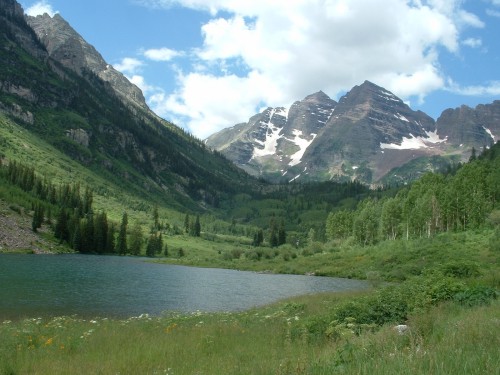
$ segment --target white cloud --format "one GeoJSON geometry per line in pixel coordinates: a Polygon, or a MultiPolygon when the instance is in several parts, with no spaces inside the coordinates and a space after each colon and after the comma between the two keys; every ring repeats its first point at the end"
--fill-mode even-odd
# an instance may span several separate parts
{"type": "Polygon", "coordinates": [[[461,86],[450,80],[447,90],[456,94],[468,96],[495,96],[500,95],[500,81],[492,81],[485,85],[461,86]]]}
{"type": "Polygon", "coordinates": [[[141,61],[135,58],[125,57],[121,62],[117,64],[114,64],[113,67],[117,70],[125,74],[135,74],[144,63],[141,61]]]}
{"type": "Polygon", "coordinates": [[[494,17],[500,17],[500,11],[493,9],[487,9],[486,11],[487,15],[494,17]]]}
{"type": "Polygon", "coordinates": [[[144,52],[144,56],[151,60],[156,61],[169,61],[176,57],[184,55],[182,54],[184,53],[167,48],[160,48],[158,49],[149,49],[145,51],[144,52]]]}
{"type": "MultiPolygon", "coordinates": [[[[151,6],[166,7],[177,5],[210,12],[214,17],[202,26],[203,46],[196,52],[196,70],[185,70],[178,75],[178,90],[171,95],[163,94],[154,98],[154,106],[163,116],[181,118],[195,135],[202,137],[222,128],[247,120],[259,107],[289,105],[294,101],[320,89],[334,97],[367,79],[392,91],[405,100],[415,96],[421,102],[430,92],[445,87],[446,75],[441,69],[439,58],[443,48],[452,53],[459,53],[461,31],[468,27],[481,28],[485,25],[477,16],[462,9],[463,0],[385,0],[383,6],[378,2],[369,0],[152,0],[141,0],[151,6]]],[[[468,46],[479,43],[479,39],[469,39],[464,42],[468,46]]]]}
{"type": "Polygon", "coordinates": [[[25,11],[27,15],[35,17],[39,15],[42,15],[46,13],[50,16],[53,17],[59,11],[55,11],[52,6],[46,0],[42,0],[28,7],[25,11]]]}
{"type": "Polygon", "coordinates": [[[464,45],[473,48],[477,48],[482,46],[482,40],[477,38],[467,38],[461,43],[464,45]]]}
{"type": "Polygon", "coordinates": [[[266,78],[256,73],[252,73],[249,77],[241,78],[234,75],[219,77],[213,75],[196,73],[191,73],[186,76],[179,75],[178,79],[182,82],[180,90],[174,94],[168,96],[164,93],[158,93],[151,97],[149,101],[154,111],[161,116],[171,118],[171,114],[195,135],[202,139],[221,129],[220,124],[234,124],[242,121],[242,114],[253,114],[262,96],[259,90],[266,90],[266,99],[279,94],[278,88],[271,82],[265,82],[266,78]]]}

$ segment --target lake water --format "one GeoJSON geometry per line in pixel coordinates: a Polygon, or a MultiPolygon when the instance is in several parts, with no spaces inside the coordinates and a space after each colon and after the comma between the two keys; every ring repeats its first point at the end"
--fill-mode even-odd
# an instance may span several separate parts
{"type": "Polygon", "coordinates": [[[292,296],[329,291],[359,290],[368,287],[365,282],[355,280],[308,276],[263,274],[231,270],[198,268],[150,263],[144,258],[68,254],[64,255],[34,255],[0,254],[0,319],[27,317],[69,315],[76,314],[83,317],[128,317],[143,314],[159,315],[165,311],[189,312],[198,311],[238,311],[269,303],[292,296]]]}

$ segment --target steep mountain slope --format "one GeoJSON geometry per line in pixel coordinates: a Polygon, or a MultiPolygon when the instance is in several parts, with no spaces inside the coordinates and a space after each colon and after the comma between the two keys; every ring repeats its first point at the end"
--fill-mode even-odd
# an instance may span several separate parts
{"type": "Polygon", "coordinates": [[[445,154],[442,146],[445,142],[447,133],[444,129],[440,138],[434,120],[422,112],[413,110],[393,94],[366,80],[362,85],[355,87],[336,103],[321,91],[293,104],[289,110],[282,108],[269,108],[246,123],[222,131],[208,138],[206,144],[216,149],[251,173],[275,180],[293,181],[299,178],[303,180],[357,179],[366,183],[377,182],[393,168],[403,165],[416,158],[445,154]]]}
{"type": "Polygon", "coordinates": [[[121,79],[119,73],[108,68],[111,77],[118,77],[107,82],[100,78],[98,69],[92,67],[103,67],[103,61],[99,54],[71,32],[71,28],[59,16],[52,19],[45,17],[37,18],[38,28],[42,30],[42,21],[47,21],[46,29],[50,31],[52,23],[63,24],[63,36],[54,41],[48,32],[43,44],[27,23],[22,10],[18,3],[12,0],[0,0],[0,110],[8,115],[26,129],[77,161],[85,168],[115,184],[117,188],[128,190],[139,196],[146,196],[179,208],[196,208],[208,204],[216,204],[221,197],[232,191],[243,190],[252,185],[253,180],[218,153],[208,150],[203,143],[195,139],[173,125],[159,119],[142,104],[143,100],[130,84],[117,84],[121,79]],[[65,61],[65,56],[72,57],[65,61]]]}
{"type": "Polygon", "coordinates": [[[34,17],[27,16],[27,22],[31,26],[46,49],[50,57],[59,62],[64,66],[72,70],[81,75],[88,69],[103,80],[110,83],[115,92],[127,103],[132,104],[146,110],[148,110],[144,97],[140,89],[131,83],[119,72],[114,69],[111,65],[107,64],[101,55],[93,46],[89,44],[58,14],[51,17],[47,14],[34,17]]]}
{"type": "Polygon", "coordinates": [[[490,104],[479,105],[474,109],[464,105],[458,108],[445,110],[437,120],[437,130],[439,135],[446,137],[449,143],[460,147],[462,145],[473,146],[477,148],[481,147],[488,146],[493,142],[500,140],[500,100],[497,100],[490,104]]]}
{"type": "Polygon", "coordinates": [[[277,176],[283,174],[285,168],[299,164],[304,153],[317,135],[322,129],[330,117],[337,103],[321,91],[305,98],[304,100],[296,102],[288,109],[282,107],[278,108],[269,108],[251,118],[248,123],[240,124],[215,134],[207,139],[207,145],[220,151],[229,158],[234,161],[242,168],[255,175],[263,174],[267,176],[273,174],[277,176]]]}

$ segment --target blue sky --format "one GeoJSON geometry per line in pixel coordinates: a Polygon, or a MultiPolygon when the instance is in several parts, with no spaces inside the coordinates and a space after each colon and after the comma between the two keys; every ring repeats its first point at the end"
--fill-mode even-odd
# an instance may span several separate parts
{"type": "Polygon", "coordinates": [[[319,90],[336,99],[356,85],[369,80],[393,92],[404,100],[415,110],[421,110],[436,119],[445,108],[455,108],[463,104],[473,106],[490,103],[500,97],[500,0],[194,0],[87,0],[83,1],[51,0],[38,1],[22,0],[21,4],[28,14],[58,13],[64,18],[117,69],[142,89],[150,107],[159,115],[183,127],[202,139],[223,128],[247,121],[249,117],[268,106],[290,106],[293,102],[319,90]]]}

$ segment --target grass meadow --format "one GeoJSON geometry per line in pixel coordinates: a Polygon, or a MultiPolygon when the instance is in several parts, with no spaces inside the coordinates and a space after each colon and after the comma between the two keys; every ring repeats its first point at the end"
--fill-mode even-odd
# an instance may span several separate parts
{"type": "Polygon", "coordinates": [[[335,335],[317,334],[312,328],[317,318],[327,316],[336,305],[357,298],[356,294],[324,294],[298,298],[255,310],[238,313],[205,314],[200,312],[180,315],[172,313],[161,317],[140,316],[123,320],[111,320],[104,318],[85,320],[76,317],[34,318],[14,322],[6,321],[0,324],[0,374],[272,374],[499,374],[500,358],[498,350],[500,346],[500,306],[497,300],[489,305],[465,308],[454,303],[446,303],[409,315],[407,322],[409,329],[403,336],[393,328],[394,324],[386,324],[358,334],[354,326],[344,326],[335,335]]]}
{"type": "Polygon", "coordinates": [[[105,317],[86,319],[75,316],[24,319],[0,322],[0,375],[35,374],[288,374],[454,374],[500,374],[500,301],[497,297],[500,283],[499,254],[492,242],[493,231],[479,231],[462,234],[448,234],[425,240],[384,244],[371,247],[345,247],[306,256],[300,255],[287,261],[276,258],[250,261],[243,256],[228,261],[222,254],[237,244],[224,244],[220,255],[217,246],[209,247],[206,240],[178,237],[170,248],[186,247],[186,254],[180,258],[167,258],[168,262],[201,263],[207,266],[258,269],[273,269],[290,263],[290,269],[298,273],[314,270],[337,276],[348,270],[355,276],[371,280],[374,286],[369,292],[331,293],[302,296],[248,311],[231,313],[183,313],[167,312],[161,316],[142,316],[125,319],[109,319],[105,317]],[[399,324],[407,325],[406,331],[401,335],[394,327],[399,324]]]}

